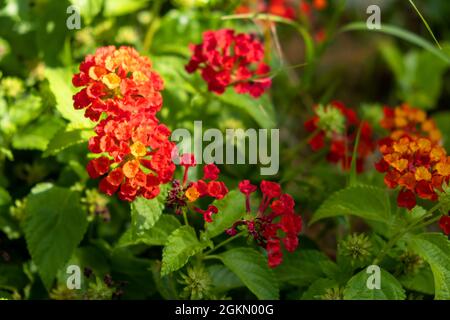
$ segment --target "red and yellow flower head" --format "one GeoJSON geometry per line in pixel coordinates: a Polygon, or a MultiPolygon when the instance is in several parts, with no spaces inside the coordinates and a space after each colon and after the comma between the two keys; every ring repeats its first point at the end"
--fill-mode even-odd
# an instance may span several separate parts
{"type": "Polygon", "coordinates": [[[86,117],[96,122],[95,135],[89,142],[89,149],[92,153],[101,155],[88,163],[87,170],[91,178],[101,178],[99,189],[110,196],[117,192],[120,199],[132,202],[139,195],[149,199],[156,197],[159,193],[159,185],[170,181],[175,170],[175,166],[172,161],[172,152],[175,146],[169,139],[171,132],[165,125],[160,123],[156,116],[162,105],[162,97],[160,92],[163,88],[163,80],[153,69],[149,58],[140,56],[134,48],[109,46],[98,49],[94,55],[87,56],[80,66],[80,72],[73,77],[73,84],[83,89],[73,96],[75,109],[84,109],[86,117]]]}

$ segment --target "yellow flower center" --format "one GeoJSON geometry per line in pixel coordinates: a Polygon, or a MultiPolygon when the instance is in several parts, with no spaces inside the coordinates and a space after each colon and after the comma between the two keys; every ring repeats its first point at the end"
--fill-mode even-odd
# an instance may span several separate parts
{"type": "Polygon", "coordinates": [[[130,147],[132,155],[137,158],[144,157],[147,153],[147,149],[143,143],[139,141],[137,141],[130,147]]]}
{"type": "Polygon", "coordinates": [[[200,197],[200,193],[199,192],[195,186],[193,186],[187,189],[185,194],[187,198],[190,202],[194,202],[195,201],[200,197]]]}

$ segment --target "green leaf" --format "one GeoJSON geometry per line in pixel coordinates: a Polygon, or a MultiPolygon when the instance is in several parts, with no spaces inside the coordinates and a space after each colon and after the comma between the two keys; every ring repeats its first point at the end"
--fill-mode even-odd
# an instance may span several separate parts
{"type": "Polygon", "coordinates": [[[14,135],[12,140],[12,144],[15,149],[36,150],[40,150],[42,151],[46,149],[49,142],[55,135],[64,125],[64,122],[60,119],[53,116],[48,115],[41,118],[35,123],[28,126],[14,135]]]}
{"type": "Polygon", "coordinates": [[[261,253],[249,248],[237,248],[225,252],[217,256],[224,264],[228,268],[238,276],[238,277],[258,299],[265,300],[270,300],[279,299],[279,290],[278,283],[273,270],[269,269],[266,258],[261,253]]]}
{"type": "Polygon", "coordinates": [[[68,189],[49,185],[42,186],[35,188],[28,197],[26,209],[27,218],[24,229],[26,241],[32,258],[46,287],[50,288],[53,280],[60,268],[64,266],[71,256],[73,252],[84,236],[87,226],[87,221],[86,216],[81,207],[79,194],[68,189]]]}
{"type": "Polygon", "coordinates": [[[129,0],[125,1],[121,0],[105,0],[104,13],[104,17],[111,17],[125,15],[136,11],[145,7],[150,0],[129,0]]]}
{"type": "Polygon", "coordinates": [[[171,215],[167,215],[163,214],[151,229],[144,232],[140,235],[133,238],[132,231],[131,229],[128,229],[123,235],[116,246],[117,248],[122,247],[139,244],[143,244],[151,246],[161,246],[166,244],[167,239],[174,230],[178,229],[181,225],[177,218],[171,215]]]}
{"type": "Polygon", "coordinates": [[[181,268],[188,262],[189,258],[203,250],[207,246],[198,240],[198,239],[194,229],[192,227],[185,225],[172,232],[167,241],[163,250],[162,259],[161,275],[164,276],[181,268]]]}
{"type": "Polygon", "coordinates": [[[444,235],[437,233],[428,233],[415,236],[408,240],[408,242],[412,249],[429,264],[434,277],[435,295],[435,300],[450,300],[450,242],[444,235]]]}
{"type": "Polygon", "coordinates": [[[92,128],[93,126],[92,122],[88,119],[84,117],[84,112],[80,110],[74,110],[72,97],[77,91],[72,85],[71,79],[72,75],[71,69],[53,68],[45,68],[45,74],[56,100],[56,107],[63,117],[71,122],[74,127],[79,128],[92,128]]]}
{"type": "Polygon", "coordinates": [[[288,283],[299,287],[306,286],[318,279],[327,276],[325,271],[328,266],[333,265],[336,269],[337,267],[324,253],[314,250],[298,250],[293,253],[285,253],[283,257],[283,263],[275,269],[275,272],[279,281],[288,283]]]}
{"type": "Polygon", "coordinates": [[[164,200],[167,194],[166,193],[167,189],[163,187],[159,195],[155,198],[150,200],[142,197],[139,197],[131,203],[131,223],[132,237],[135,239],[142,236],[145,232],[149,230],[154,226],[161,216],[164,208],[164,200]]]}
{"type": "Polygon", "coordinates": [[[0,264],[0,288],[13,291],[19,290],[26,286],[27,282],[27,278],[24,273],[21,265],[5,264],[0,264]]]}
{"type": "Polygon", "coordinates": [[[428,295],[432,295],[435,293],[434,284],[433,274],[430,267],[428,266],[421,268],[416,272],[411,274],[407,274],[400,277],[399,280],[402,283],[403,287],[409,290],[418,292],[423,293],[428,295]]]}
{"type": "Polygon", "coordinates": [[[270,129],[271,128],[275,128],[276,124],[275,120],[276,117],[273,105],[268,95],[266,94],[262,96],[258,99],[253,98],[247,95],[238,94],[232,89],[228,89],[224,94],[217,96],[220,101],[233,107],[236,107],[238,110],[243,111],[250,115],[258,124],[262,128],[270,129]]]}
{"type": "Polygon", "coordinates": [[[215,200],[213,203],[219,210],[218,214],[213,215],[213,222],[207,224],[206,229],[206,234],[210,239],[221,234],[227,229],[229,228],[245,214],[245,198],[243,194],[237,190],[233,190],[226,195],[223,199],[219,200],[215,200]]]}
{"type": "Polygon", "coordinates": [[[301,298],[301,300],[322,300],[322,296],[327,293],[327,290],[333,288],[337,288],[339,287],[336,281],[334,280],[329,279],[325,278],[320,278],[313,282],[309,287],[303,294],[301,298]]]}
{"type": "Polygon", "coordinates": [[[56,134],[50,141],[45,151],[42,156],[46,157],[54,155],[67,148],[76,144],[82,143],[89,140],[94,134],[94,130],[84,130],[82,129],[65,131],[68,129],[63,129],[56,134]]]}
{"type": "Polygon", "coordinates": [[[213,284],[214,290],[218,292],[226,292],[233,289],[243,287],[244,285],[240,279],[232,272],[226,267],[220,264],[214,264],[216,265],[208,266],[207,270],[211,277],[213,284]]]}
{"type": "Polygon", "coordinates": [[[155,294],[155,285],[153,278],[152,271],[150,270],[153,260],[135,257],[127,248],[119,250],[114,250],[111,255],[111,266],[113,279],[119,279],[127,282],[126,288],[123,298],[125,300],[129,300],[148,299],[155,294]]]}
{"type": "Polygon", "coordinates": [[[77,6],[80,10],[80,12],[86,24],[90,24],[95,17],[99,14],[102,8],[103,2],[103,0],[71,0],[71,3],[77,6]]]}
{"type": "Polygon", "coordinates": [[[352,277],[347,284],[344,293],[344,300],[403,300],[406,298],[404,290],[398,280],[388,272],[382,269],[381,270],[380,278],[381,276],[381,289],[368,289],[367,282],[371,275],[364,270],[352,277]]]}
{"type": "Polygon", "coordinates": [[[389,198],[385,190],[380,188],[362,185],[357,185],[346,188],[331,195],[321,206],[315,213],[312,218],[310,225],[321,219],[345,215],[353,215],[370,220],[384,222],[388,221],[390,216],[390,205],[389,198]]]}
{"type": "MultiPolygon", "coordinates": [[[[374,32],[379,32],[394,36],[409,42],[422,48],[428,51],[434,55],[448,64],[450,64],[450,57],[442,51],[435,47],[433,44],[419,36],[406,30],[404,30],[398,27],[386,24],[383,24],[381,29],[370,30],[374,32]]],[[[342,27],[342,31],[361,31],[368,32],[367,26],[365,22],[356,22],[348,25],[343,28],[342,27]]]]}

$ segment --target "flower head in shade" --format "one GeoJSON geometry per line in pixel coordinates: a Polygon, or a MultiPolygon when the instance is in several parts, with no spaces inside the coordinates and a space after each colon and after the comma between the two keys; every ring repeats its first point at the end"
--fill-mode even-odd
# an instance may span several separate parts
{"type": "Polygon", "coordinates": [[[237,235],[237,228],[246,230],[251,238],[255,240],[257,244],[266,249],[268,256],[268,262],[270,267],[277,267],[282,261],[282,243],[288,252],[293,252],[298,247],[298,235],[302,229],[302,218],[294,212],[295,202],[291,196],[283,193],[279,184],[274,182],[266,181],[261,181],[260,188],[262,195],[262,199],[257,212],[253,215],[250,203],[250,198],[251,194],[257,191],[258,187],[252,184],[247,179],[239,183],[239,188],[246,198],[246,209],[248,214],[246,219],[236,221],[233,225],[227,232],[230,236],[237,235]]]}
{"type": "Polygon", "coordinates": [[[357,157],[356,161],[358,173],[363,171],[364,163],[368,156],[369,156],[375,151],[375,145],[372,128],[368,122],[359,120],[357,114],[351,109],[346,107],[343,103],[336,101],[325,107],[318,105],[315,109],[316,114],[304,124],[306,131],[312,134],[308,142],[313,151],[318,151],[323,149],[327,149],[327,160],[332,163],[340,164],[343,169],[349,169],[352,161],[353,151],[355,146],[358,129],[361,128],[360,138],[357,150],[357,157]]]}

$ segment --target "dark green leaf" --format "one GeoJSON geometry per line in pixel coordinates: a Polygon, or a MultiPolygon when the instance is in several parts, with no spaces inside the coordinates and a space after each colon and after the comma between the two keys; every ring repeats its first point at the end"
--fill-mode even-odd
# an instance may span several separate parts
{"type": "Polygon", "coordinates": [[[237,248],[225,252],[217,256],[220,258],[224,265],[237,275],[240,279],[257,298],[263,300],[273,300],[279,298],[279,292],[278,283],[273,270],[269,269],[266,258],[261,253],[249,248],[237,248]]]}
{"type": "Polygon", "coordinates": [[[28,197],[26,211],[27,215],[27,219],[25,223],[25,236],[29,250],[33,260],[37,266],[42,279],[48,289],[51,285],[53,280],[58,270],[68,261],[76,247],[82,239],[87,227],[87,221],[86,216],[81,207],[79,194],[68,189],[49,185],[45,185],[34,189],[28,197]]]}

